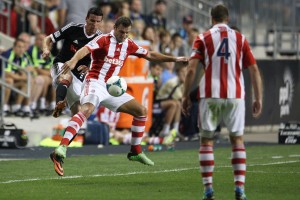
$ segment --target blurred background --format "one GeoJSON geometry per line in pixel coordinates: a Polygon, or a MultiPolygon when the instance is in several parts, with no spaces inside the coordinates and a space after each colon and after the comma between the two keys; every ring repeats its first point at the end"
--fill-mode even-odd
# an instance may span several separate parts
{"type": "MultiPolygon", "coordinates": [[[[125,15],[132,19],[133,25],[130,37],[147,48],[166,54],[177,56],[189,56],[194,38],[199,34],[209,29],[211,25],[210,16],[210,11],[213,6],[220,3],[224,4],[229,8],[230,20],[229,25],[236,28],[245,35],[249,42],[261,71],[264,85],[264,106],[263,113],[260,119],[254,120],[251,115],[251,98],[246,98],[246,132],[252,133],[256,131],[267,133],[276,133],[281,128],[280,124],[291,123],[299,124],[300,118],[300,66],[299,60],[300,56],[300,0],[225,0],[221,1],[213,0],[81,0],[0,0],[0,35],[1,71],[1,115],[0,124],[11,122],[26,130],[30,135],[35,135],[29,144],[33,146],[39,145],[40,141],[53,135],[53,131],[58,124],[65,124],[70,114],[67,109],[64,113],[63,119],[55,119],[51,116],[53,109],[53,102],[49,90],[43,104],[40,96],[37,102],[37,106],[33,107],[29,104],[28,116],[23,110],[17,115],[13,110],[13,101],[19,94],[30,100],[32,93],[30,91],[33,86],[29,81],[26,89],[22,92],[16,87],[5,81],[4,68],[10,60],[3,55],[12,48],[16,38],[25,33],[29,37],[28,46],[36,45],[39,34],[50,35],[70,22],[85,23],[86,11],[93,6],[100,6],[104,14],[104,20],[99,29],[104,33],[108,33],[112,30],[115,18],[125,15]],[[5,88],[11,88],[12,92],[9,102],[5,102],[5,88]]],[[[133,58],[129,58],[121,74],[127,78],[130,93],[150,109],[148,132],[153,124],[160,116],[152,115],[152,108],[154,84],[154,80],[149,78],[151,63],[145,62],[139,62],[133,58]],[[142,91],[146,89],[150,94],[145,101],[142,91]],[[133,71],[134,65],[138,65],[140,71],[133,71]],[[145,83],[150,84],[141,87],[145,83]]],[[[180,140],[191,140],[198,135],[196,120],[181,119],[180,140]],[[186,124],[188,120],[192,124],[186,124]],[[189,129],[185,127],[193,127],[189,129]]],[[[116,129],[128,129],[127,116],[120,115],[119,121],[113,121],[116,129]]],[[[246,94],[252,97],[252,91],[248,72],[244,71],[246,94]]],[[[61,48],[62,43],[57,43],[52,50],[53,58],[61,48]]],[[[175,66],[162,66],[163,70],[175,71],[175,66]]],[[[106,123],[98,117],[97,120],[101,123],[106,123]]],[[[197,112],[192,115],[197,117],[197,112]]]]}

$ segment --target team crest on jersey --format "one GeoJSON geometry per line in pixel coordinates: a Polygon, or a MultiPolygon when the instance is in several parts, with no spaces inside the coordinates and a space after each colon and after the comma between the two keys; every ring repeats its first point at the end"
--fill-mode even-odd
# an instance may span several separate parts
{"type": "Polygon", "coordinates": [[[124,61],[122,60],[121,60],[114,58],[109,58],[105,57],[104,62],[111,64],[118,65],[119,66],[123,66],[124,61]]]}

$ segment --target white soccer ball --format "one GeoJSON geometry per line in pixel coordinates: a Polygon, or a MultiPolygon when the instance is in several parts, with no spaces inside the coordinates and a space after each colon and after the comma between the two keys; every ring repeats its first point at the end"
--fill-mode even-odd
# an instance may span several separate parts
{"type": "Polygon", "coordinates": [[[109,78],[106,83],[106,87],[108,92],[111,96],[118,97],[122,95],[126,92],[127,88],[127,84],[124,78],[117,76],[113,76],[109,78]]]}

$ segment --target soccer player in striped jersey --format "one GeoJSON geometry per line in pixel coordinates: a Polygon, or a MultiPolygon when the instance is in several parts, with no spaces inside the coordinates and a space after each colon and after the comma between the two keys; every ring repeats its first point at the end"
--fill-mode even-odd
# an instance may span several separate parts
{"type": "Polygon", "coordinates": [[[155,62],[182,62],[187,63],[188,59],[184,57],[176,57],[164,55],[160,53],[152,51],[148,51],[135,43],[134,41],[128,38],[132,25],[131,20],[127,17],[121,17],[116,20],[113,30],[110,33],[101,35],[97,37],[82,48],[68,61],[64,65],[62,71],[66,74],[69,70],[73,70],[79,60],[89,54],[90,54],[92,61],[90,68],[86,77],[80,99],[81,105],[81,111],[72,117],[69,123],[63,138],[60,144],[51,155],[55,163],[55,171],[61,176],[63,176],[63,169],[60,161],[66,157],[67,146],[76,134],[82,125],[98,106],[102,105],[113,111],[122,112],[132,115],[133,119],[131,130],[132,132],[131,149],[127,156],[129,160],[139,162],[151,166],[155,163],[147,157],[143,152],[140,144],[144,133],[147,113],[147,109],[143,106],[130,95],[125,92],[122,96],[116,97],[110,96],[106,88],[106,81],[112,76],[118,75],[119,71],[123,66],[126,59],[129,55],[133,55],[155,62]]]}
{"type": "Polygon", "coordinates": [[[50,52],[52,44],[64,39],[64,42],[61,50],[55,58],[53,65],[51,69],[51,75],[53,79],[53,84],[56,89],[56,106],[53,113],[53,117],[58,118],[61,113],[66,106],[66,102],[67,103],[73,115],[78,112],[79,100],[79,95],[80,97],[82,83],[85,77],[85,73],[91,61],[89,56],[84,57],[83,59],[79,61],[74,69],[66,74],[60,74],[64,62],[69,61],[76,52],[78,50],[96,37],[102,34],[98,29],[103,18],[103,14],[100,8],[94,7],[89,9],[86,18],[86,24],[80,24],[70,23],[59,30],[51,34],[44,39],[43,46],[43,57],[47,59],[50,55],[50,52]]]}
{"type": "Polygon", "coordinates": [[[245,119],[245,100],[244,81],[242,73],[242,69],[249,69],[254,92],[253,110],[252,108],[253,117],[257,118],[261,114],[262,108],[262,83],[260,73],[254,57],[251,51],[248,43],[244,35],[232,29],[227,25],[229,16],[228,9],[223,5],[217,5],[211,11],[211,17],[213,25],[209,30],[197,36],[193,46],[193,52],[190,59],[184,89],[184,95],[182,104],[184,114],[188,114],[191,103],[189,96],[190,90],[195,77],[200,75],[195,73],[199,64],[203,65],[205,72],[199,84],[198,94],[199,100],[199,119],[201,138],[199,153],[200,168],[204,190],[204,200],[209,200],[214,199],[213,182],[214,157],[213,148],[213,138],[215,130],[222,120],[230,133],[230,139],[232,146],[232,154],[231,161],[234,173],[235,193],[236,199],[241,200],[245,200],[246,196],[244,190],[246,167],[246,153],[243,139],[243,135],[245,119]]]}

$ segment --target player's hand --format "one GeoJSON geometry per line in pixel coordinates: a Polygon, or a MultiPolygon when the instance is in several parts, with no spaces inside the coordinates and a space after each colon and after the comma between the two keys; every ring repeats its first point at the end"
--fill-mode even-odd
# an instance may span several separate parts
{"type": "Polygon", "coordinates": [[[50,50],[46,49],[43,49],[42,58],[46,60],[48,60],[50,58],[50,54],[51,54],[50,50]]]}
{"type": "Polygon", "coordinates": [[[258,118],[261,114],[262,110],[262,101],[254,101],[252,107],[252,114],[254,118],[258,118]]]}
{"type": "Polygon", "coordinates": [[[89,68],[88,67],[84,65],[80,65],[77,69],[80,73],[81,74],[86,74],[88,72],[89,68]]]}
{"type": "Polygon", "coordinates": [[[67,74],[71,69],[72,71],[75,67],[76,63],[75,63],[70,60],[66,62],[65,62],[63,66],[62,67],[61,73],[63,74],[67,74]]]}
{"type": "Polygon", "coordinates": [[[176,62],[182,62],[182,63],[187,65],[189,60],[189,58],[185,57],[177,57],[176,60],[176,62]]]}
{"type": "Polygon", "coordinates": [[[184,115],[185,116],[189,116],[191,107],[192,105],[192,103],[189,97],[183,97],[182,102],[182,111],[184,115]]]}

